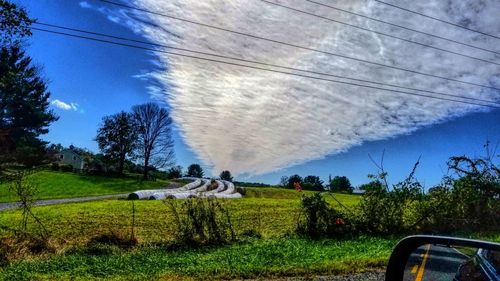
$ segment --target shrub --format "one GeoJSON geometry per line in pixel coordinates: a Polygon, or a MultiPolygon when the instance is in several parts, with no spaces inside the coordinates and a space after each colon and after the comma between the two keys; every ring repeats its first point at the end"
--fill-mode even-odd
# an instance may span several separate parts
{"type": "Polygon", "coordinates": [[[330,237],[338,237],[343,236],[353,230],[352,225],[348,224],[348,220],[342,213],[335,209],[330,207],[329,205],[320,193],[316,193],[310,196],[304,195],[301,200],[301,219],[299,219],[296,230],[297,234],[313,238],[317,238],[325,236],[330,237]]]}
{"type": "Polygon", "coordinates": [[[73,166],[71,165],[61,165],[59,166],[61,171],[64,172],[72,172],[73,170],[73,166]]]}
{"type": "Polygon", "coordinates": [[[50,167],[52,169],[50,170],[57,171],[59,170],[59,164],[57,163],[52,163],[50,167]]]}
{"type": "Polygon", "coordinates": [[[166,202],[170,208],[174,216],[174,221],[176,242],[182,245],[188,246],[209,245],[218,245],[227,243],[236,239],[235,234],[230,217],[229,212],[220,202],[215,199],[207,198],[191,198],[181,202],[167,199],[166,202]]]}

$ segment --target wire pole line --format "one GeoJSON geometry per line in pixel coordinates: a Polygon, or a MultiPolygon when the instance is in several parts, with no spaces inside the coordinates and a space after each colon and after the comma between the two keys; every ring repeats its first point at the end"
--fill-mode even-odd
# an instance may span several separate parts
{"type": "Polygon", "coordinates": [[[393,4],[386,2],[378,0],[374,0],[374,1],[379,3],[385,5],[398,9],[415,14],[441,22],[447,24],[460,28],[473,32],[483,35],[498,39],[500,39],[500,37],[477,30],[469,28],[465,26],[459,24],[444,20],[415,11],[393,4]]]}
{"type": "Polygon", "coordinates": [[[99,1],[110,4],[126,8],[160,16],[201,26],[244,36],[251,38],[257,39],[296,48],[315,52],[325,54],[331,56],[339,57],[364,63],[384,67],[398,70],[421,75],[445,80],[459,83],[466,84],[489,89],[500,90],[500,88],[456,79],[422,72],[405,68],[388,65],[371,61],[348,56],[320,50],[308,47],[292,44],[251,34],[220,27],[177,17],[152,11],[107,0],[99,0],[99,1]]]}
{"type": "Polygon", "coordinates": [[[433,34],[414,29],[386,21],[375,18],[365,15],[357,13],[347,10],[336,7],[323,3],[312,0],[304,0],[311,3],[339,11],[353,15],[371,20],[407,30],[443,40],[476,49],[495,54],[500,54],[500,52],[469,44],[448,38],[433,34]]]}
{"type": "Polygon", "coordinates": [[[329,21],[343,25],[353,28],[371,33],[379,34],[380,35],[399,40],[405,42],[410,43],[424,47],[433,49],[444,52],[463,57],[483,62],[498,65],[500,66],[500,63],[468,55],[434,46],[393,35],[367,28],[348,23],[319,15],[298,9],[288,6],[265,0],[259,0],[262,2],[272,5],[300,13],[308,15],[329,21]]]}
{"type": "Polygon", "coordinates": [[[163,53],[181,57],[183,57],[211,62],[246,68],[294,76],[335,83],[366,88],[371,89],[384,91],[408,95],[428,98],[459,103],[477,106],[489,107],[490,108],[500,109],[500,106],[485,104],[471,102],[427,95],[397,90],[378,87],[348,82],[337,80],[318,77],[294,73],[282,71],[259,67],[225,61],[202,57],[184,54],[140,46],[117,42],[85,36],[50,30],[40,28],[32,27],[32,30],[60,35],[93,41],[115,45],[144,50],[163,53]]]}
{"type": "Polygon", "coordinates": [[[409,90],[429,93],[439,95],[476,101],[496,104],[500,105],[500,101],[488,100],[475,98],[466,96],[456,95],[422,89],[408,87],[362,79],[358,79],[340,75],[335,75],[333,74],[296,68],[258,61],[238,58],[230,56],[207,52],[197,51],[195,50],[177,47],[140,40],[133,39],[96,32],[80,29],[40,22],[36,22],[32,24],[77,32],[82,33],[126,41],[150,45],[160,47],[188,52],[221,58],[228,59],[250,63],[273,67],[296,71],[320,75],[367,83],[404,89],[409,90]]]}

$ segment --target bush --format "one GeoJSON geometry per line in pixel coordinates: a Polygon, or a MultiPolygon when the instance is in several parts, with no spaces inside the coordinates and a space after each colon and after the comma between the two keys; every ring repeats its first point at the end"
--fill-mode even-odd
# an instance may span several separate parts
{"type": "Polygon", "coordinates": [[[348,224],[348,221],[344,215],[335,209],[330,207],[321,194],[322,193],[316,193],[310,196],[304,195],[301,200],[301,218],[298,222],[296,232],[300,235],[306,236],[311,238],[328,237],[340,237],[352,231],[352,225],[348,224]]]}
{"type": "Polygon", "coordinates": [[[207,198],[192,198],[184,201],[171,200],[167,199],[166,202],[174,215],[174,221],[176,242],[182,245],[188,246],[211,245],[218,245],[227,243],[236,239],[235,234],[230,217],[229,212],[220,202],[215,199],[207,198]]]}
{"type": "Polygon", "coordinates": [[[50,170],[56,171],[60,170],[58,169],[60,168],[58,163],[52,163],[50,167],[52,169],[50,170]]]}
{"type": "Polygon", "coordinates": [[[71,165],[61,165],[59,166],[61,171],[64,172],[72,172],[73,170],[73,166],[71,165]]]}

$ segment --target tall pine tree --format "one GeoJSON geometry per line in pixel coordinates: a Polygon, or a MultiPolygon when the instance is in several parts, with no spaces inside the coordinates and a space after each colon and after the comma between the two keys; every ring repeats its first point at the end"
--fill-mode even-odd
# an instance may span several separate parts
{"type": "Polygon", "coordinates": [[[9,2],[0,0],[0,19],[2,23],[0,27],[0,32],[2,36],[0,52],[0,163],[12,161],[32,166],[39,163],[45,154],[44,147],[46,143],[39,139],[39,136],[48,132],[48,126],[59,118],[49,109],[49,100],[50,94],[38,68],[34,66],[30,57],[25,54],[21,43],[22,38],[31,34],[27,28],[31,22],[24,10],[9,2]]]}

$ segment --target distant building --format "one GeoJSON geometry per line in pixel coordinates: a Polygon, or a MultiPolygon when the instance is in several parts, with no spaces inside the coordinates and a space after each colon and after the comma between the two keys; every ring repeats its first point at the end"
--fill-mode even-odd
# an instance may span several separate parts
{"type": "Polygon", "coordinates": [[[79,170],[83,170],[84,166],[84,158],[75,151],[71,149],[64,149],[56,155],[57,159],[57,160],[59,164],[70,165],[75,169],[79,170]]]}
{"type": "Polygon", "coordinates": [[[359,189],[353,189],[352,194],[355,195],[363,195],[365,192],[365,190],[359,189]]]}

